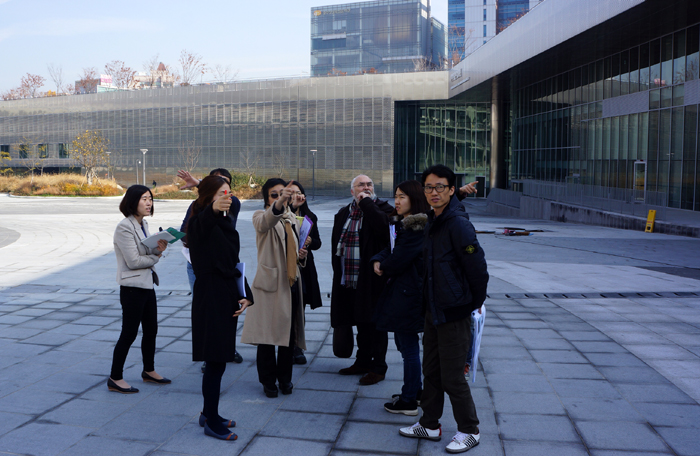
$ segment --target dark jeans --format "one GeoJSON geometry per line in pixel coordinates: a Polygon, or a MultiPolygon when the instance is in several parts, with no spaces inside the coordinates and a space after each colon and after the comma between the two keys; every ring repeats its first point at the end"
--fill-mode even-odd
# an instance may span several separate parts
{"type": "Polygon", "coordinates": [[[277,358],[275,358],[275,345],[260,344],[257,348],[256,362],[259,380],[264,385],[273,385],[278,381],[281,386],[291,384],[293,365],[293,349],[295,345],[296,337],[296,316],[300,304],[298,297],[298,282],[291,287],[292,313],[289,346],[277,346],[277,358]]]}
{"type": "Polygon", "coordinates": [[[444,394],[448,393],[459,432],[477,434],[479,422],[475,406],[468,383],[464,375],[464,363],[471,346],[470,318],[464,319],[433,326],[431,313],[427,311],[425,321],[425,330],[423,338],[423,364],[424,388],[421,399],[423,414],[419,421],[421,425],[430,429],[437,429],[440,425],[439,420],[442,416],[444,404],[444,394]]]}
{"type": "Polygon", "coordinates": [[[356,363],[359,367],[363,367],[376,374],[384,375],[387,370],[386,355],[388,347],[388,336],[387,332],[376,330],[375,324],[367,323],[365,324],[357,324],[357,344],[356,363]]]}
{"type": "Polygon", "coordinates": [[[404,372],[403,379],[404,383],[402,388],[401,397],[405,402],[416,400],[417,393],[421,388],[422,384],[421,379],[421,370],[419,338],[417,333],[395,332],[394,338],[396,345],[402,356],[404,372]]]}
{"type": "Polygon", "coordinates": [[[148,372],[154,371],[154,357],[156,345],[157,326],[157,310],[156,297],[154,289],[145,289],[133,287],[120,286],[120,301],[122,308],[122,328],[121,333],[113,353],[113,359],[110,376],[114,380],[123,380],[123,368],[130,348],[137,336],[140,324],[143,332],[141,347],[144,370],[148,372]]]}
{"type": "Polygon", "coordinates": [[[225,428],[221,425],[221,421],[218,409],[221,385],[221,380],[226,368],[226,363],[222,362],[207,361],[202,379],[202,392],[204,401],[203,414],[207,419],[210,424],[210,428],[216,432],[221,434],[225,433],[225,428]]]}

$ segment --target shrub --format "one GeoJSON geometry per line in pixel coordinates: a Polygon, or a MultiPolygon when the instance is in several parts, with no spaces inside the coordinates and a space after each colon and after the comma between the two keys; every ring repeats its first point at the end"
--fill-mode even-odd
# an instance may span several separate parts
{"type": "Polygon", "coordinates": [[[123,189],[116,182],[109,180],[96,180],[92,185],[88,185],[84,176],[78,174],[74,174],[62,173],[64,174],[34,176],[33,180],[29,177],[0,176],[0,192],[9,192],[14,195],[33,196],[117,196],[123,194],[123,189]]]}

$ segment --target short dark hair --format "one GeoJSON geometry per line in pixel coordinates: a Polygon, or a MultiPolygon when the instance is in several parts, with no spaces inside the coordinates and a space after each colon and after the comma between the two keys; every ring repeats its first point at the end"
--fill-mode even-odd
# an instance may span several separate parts
{"type": "Polygon", "coordinates": [[[456,177],[453,171],[448,167],[442,164],[437,164],[429,167],[422,173],[422,177],[421,184],[424,185],[427,178],[430,174],[433,174],[440,178],[446,178],[448,182],[448,187],[455,187],[456,183],[456,177]]]}
{"type": "MultiPolygon", "coordinates": [[[[144,193],[148,192],[153,200],[153,195],[148,187],[141,185],[132,185],[126,191],[119,206],[121,213],[126,217],[137,214],[139,202],[144,193]]],[[[154,213],[154,204],[152,204],[150,213],[151,217],[154,213]]]]}
{"type": "Polygon", "coordinates": [[[221,176],[215,175],[210,175],[203,178],[198,187],[198,197],[193,204],[191,217],[197,214],[207,206],[212,203],[214,197],[220,188],[225,184],[231,185],[221,176]]]}
{"type": "Polygon", "coordinates": [[[281,185],[286,186],[287,182],[280,178],[272,178],[267,180],[264,184],[262,188],[262,193],[264,202],[264,206],[266,209],[269,205],[268,202],[269,190],[273,187],[277,185],[281,185]]]}
{"type": "MultiPolygon", "coordinates": [[[[423,213],[427,214],[431,209],[427,202],[422,186],[417,180],[407,180],[397,185],[394,191],[394,194],[399,189],[408,196],[411,207],[410,214],[416,214],[423,213]]],[[[395,209],[391,215],[396,215],[396,211],[395,209]]]]}
{"type": "Polygon", "coordinates": [[[212,170],[209,174],[209,176],[214,176],[218,174],[219,175],[224,177],[228,179],[229,184],[231,185],[232,180],[232,176],[229,171],[223,168],[219,168],[212,170]]]}

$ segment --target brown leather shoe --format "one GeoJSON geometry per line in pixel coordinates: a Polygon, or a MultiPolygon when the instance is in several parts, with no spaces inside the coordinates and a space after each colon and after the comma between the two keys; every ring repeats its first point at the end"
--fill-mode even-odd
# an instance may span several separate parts
{"type": "Polygon", "coordinates": [[[385,379],[385,375],[372,372],[369,372],[360,379],[359,382],[362,385],[370,385],[375,384],[385,379]]]}
{"type": "Polygon", "coordinates": [[[359,367],[355,364],[354,364],[350,366],[351,367],[341,369],[339,370],[339,374],[344,375],[354,375],[367,374],[370,370],[366,368],[359,367]]]}

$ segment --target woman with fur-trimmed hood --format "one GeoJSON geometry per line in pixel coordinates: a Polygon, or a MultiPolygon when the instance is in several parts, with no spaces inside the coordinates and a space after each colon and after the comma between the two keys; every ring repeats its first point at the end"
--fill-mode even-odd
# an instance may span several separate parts
{"type": "Polygon", "coordinates": [[[427,222],[427,213],[430,209],[420,183],[414,180],[409,180],[398,185],[395,190],[395,209],[391,216],[394,221],[395,239],[392,245],[376,255],[370,260],[377,275],[388,277],[388,282],[378,300],[374,317],[377,330],[393,332],[396,345],[404,360],[404,383],[401,394],[394,395],[391,402],[385,404],[385,411],[413,416],[417,415],[417,403],[422,389],[418,334],[424,330],[424,314],[422,304],[422,293],[424,228],[427,222]]]}

